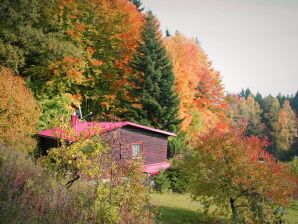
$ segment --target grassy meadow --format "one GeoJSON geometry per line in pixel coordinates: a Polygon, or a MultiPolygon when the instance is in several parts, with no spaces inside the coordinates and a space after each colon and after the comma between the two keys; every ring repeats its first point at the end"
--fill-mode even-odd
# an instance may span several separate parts
{"type": "MultiPolygon", "coordinates": [[[[202,206],[200,203],[192,201],[188,195],[183,195],[171,193],[165,193],[161,194],[157,193],[151,194],[151,201],[153,205],[157,206],[160,213],[158,219],[161,224],[197,224],[226,223],[224,219],[216,219],[209,216],[199,210],[202,210],[202,206]]],[[[298,224],[298,200],[293,204],[287,209],[286,216],[286,221],[290,224],[298,224]]]]}

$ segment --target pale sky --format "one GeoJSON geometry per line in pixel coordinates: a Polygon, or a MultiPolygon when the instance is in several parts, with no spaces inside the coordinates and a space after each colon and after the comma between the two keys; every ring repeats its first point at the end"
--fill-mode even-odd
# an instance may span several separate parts
{"type": "Polygon", "coordinates": [[[263,94],[271,94],[275,95],[280,92],[284,94],[294,94],[298,89],[298,0],[142,0],[146,9],[151,9],[155,15],[160,19],[162,31],[168,28],[173,35],[175,31],[179,31],[189,37],[197,37],[203,48],[213,63],[214,68],[221,72],[227,92],[238,92],[243,88],[249,87],[254,92],[260,91],[263,94]]]}

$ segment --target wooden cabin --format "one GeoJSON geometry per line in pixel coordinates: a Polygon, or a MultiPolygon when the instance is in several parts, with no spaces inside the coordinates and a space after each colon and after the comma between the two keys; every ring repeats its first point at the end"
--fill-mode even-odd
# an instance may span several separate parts
{"type": "Polygon", "coordinates": [[[145,126],[130,122],[92,122],[80,121],[76,115],[72,115],[71,119],[73,131],[76,137],[72,137],[68,134],[58,128],[54,128],[42,131],[36,134],[39,137],[41,149],[45,152],[51,148],[57,147],[62,139],[71,144],[71,143],[79,140],[79,136],[92,136],[99,132],[93,131],[99,129],[103,139],[117,132],[116,138],[121,138],[121,141],[124,141],[126,146],[126,151],[123,155],[121,148],[119,151],[118,146],[111,146],[116,153],[117,160],[126,159],[133,159],[141,156],[144,162],[143,171],[151,175],[155,175],[164,169],[168,169],[170,165],[167,159],[167,152],[168,138],[175,135],[175,134],[165,131],[145,126]]]}

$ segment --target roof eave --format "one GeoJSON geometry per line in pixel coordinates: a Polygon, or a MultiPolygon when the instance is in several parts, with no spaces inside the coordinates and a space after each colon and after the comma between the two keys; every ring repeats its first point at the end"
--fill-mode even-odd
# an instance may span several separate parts
{"type": "Polygon", "coordinates": [[[132,122],[127,122],[126,126],[127,125],[128,125],[142,129],[150,131],[161,134],[172,137],[176,137],[177,135],[173,133],[166,131],[165,131],[158,129],[149,127],[142,125],[137,124],[132,122]]]}

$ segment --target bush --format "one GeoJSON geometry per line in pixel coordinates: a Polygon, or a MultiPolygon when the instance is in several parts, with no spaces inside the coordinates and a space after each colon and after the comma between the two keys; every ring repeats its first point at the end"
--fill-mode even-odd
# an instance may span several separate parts
{"type": "MultiPolygon", "coordinates": [[[[73,144],[69,147],[61,148],[50,152],[49,159],[56,162],[51,164],[52,169],[46,169],[45,167],[35,163],[31,160],[27,153],[0,144],[0,223],[75,223],[114,224],[118,223],[125,224],[132,223],[136,224],[149,223],[153,220],[155,211],[151,209],[149,202],[149,189],[143,185],[143,179],[141,165],[135,162],[130,164],[126,164],[124,168],[129,170],[118,169],[114,171],[115,175],[112,182],[110,177],[108,181],[103,181],[101,177],[97,176],[95,170],[98,165],[98,157],[92,154],[96,147],[101,149],[102,144],[94,145],[91,140],[78,144],[73,144]],[[69,184],[70,172],[73,170],[79,170],[84,176],[69,184]],[[89,175],[94,175],[99,178],[88,178],[89,171],[95,171],[89,175]],[[80,156],[81,159],[77,161],[76,156],[80,156]],[[61,175],[64,171],[65,168],[65,176],[61,175]],[[94,164],[88,163],[94,160],[94,164]],[[124,174],[127,178],[121,178],[124,174]]],[[[41,159],[36,162],[47,162],[41,159]]],[[[117,164],[113,164],[113,170],[114,168],[117,164]]]]}
{"type": "Polygon", "coordinates": [[[188,190],[188,185],[189,187],[188,181],[186,177],[187,176],[183,174],[182,170],[177,167],[173,167],[167,170],[163,171],[162,171],[157,175],[154,178],[154,184],[153,186],[155,190],[160,192],[162,193],[171,190],[172,192],[179,193],[186,193],[188,190]]]}
{"type": "Polygon", "coordinates": [[[41,167],[37,165],[24,153],[14,149],[0,145],[0,223],[94,223],[98,218],[94,212],[92,204],[94,200],[95,194],[91,187],[83,183],[78,183],[70,189],[58,182],[41,167]]]}
{"type": "Polygon", "coordinates": [[[188,147],[186,143],[186,133],[182,131],[180,131],[177,135],[177,136],[173,138],[169,138],[168,149],[168,158],[174,158],[180,154],[183,154],[187,148],[188,147]]]}
{"type": "Polygon", "coordinates": [[[18,148],[24,151],[31,147],[36,143],[29,137],[36,132],[36,128],[38,120],[40,113],[40,109],[37,103],[34,98],[32,93],[26,86],[24,81],[21,77],[17,76],[8,68],[4,68],[0,66],[0,134],[0,142],[4,142],[13,145],[17,145],[18,148]]]}
{"type": "Polygon", "coordinates": [[[170,180],[169,181],[168,176],[166,171],[161,171],[159,174],[154,177],[155,186],[155,190],[156,190],[162,193],[168,191],[170,189],[171,185],[170,180]]]}
{"type": "Polygon", "coordinates": [[[173,168],[166,171],[167,173],[168,179],[170,182],[170,187],[173,192],[180,193],[186,193],[188,190],[188,181],[186,177],[179,168],[173,168]]]}

